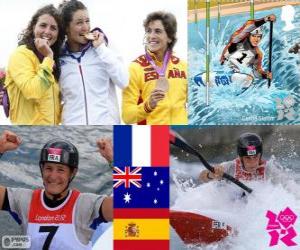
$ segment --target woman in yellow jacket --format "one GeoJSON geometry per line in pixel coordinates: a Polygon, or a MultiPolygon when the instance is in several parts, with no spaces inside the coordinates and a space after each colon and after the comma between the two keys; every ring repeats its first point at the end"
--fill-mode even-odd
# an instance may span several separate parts
{"type": "Polygon", "coordinates": [[[177,28],[177,23],[173,14],[161,11],[157,11],[149,14],[144,22],[146,50],[144,55],[139,56],[130,66],[130,81],[128,87],[123,91],[122,114],[123,121],[128,124],[146,122],[146,124],[187,124],[187,112],[186,108],[187,100],[187,66],[185,62],[173,55],[172,50],[177,40],[176,36],[177,28]]]}
{"type": "Polygon", "coordinates": [[[60,72],[60,67],[58,59],[59,55],[59,51],[64,39],[64,35],[62,31],[61,23],[59,14],[56,8],[52,5],[47,5],[36,12],[33,16],[27,28],[21,35],[19,42],[19,46],[10,57],[9,61],[5,83],[8,93],[10,101],[10,109],[9,114],[11,122],[18,125],[57,125],[60,121],[60,108],[59,87],[57,82],[60,72]]]}

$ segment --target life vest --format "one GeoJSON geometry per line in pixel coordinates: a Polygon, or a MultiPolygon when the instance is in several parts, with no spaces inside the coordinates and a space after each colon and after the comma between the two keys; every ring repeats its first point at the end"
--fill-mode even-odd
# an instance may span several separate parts
{"type": "Polygon", "coordinates": [[[52,250],[81,250],[92,249],[91,244],[85,245],[79,241],[76,233],[74,221],[75,221],[75,205],[80,194],[79,191],[75,190],[70,191],[68,197],[62,204],[55,208],[51,208],[46,205],[43,198],[44,190],[39,189],[33,191],[32,199],[30,205],[28,222],[27,235],[31,237],[31,249],[52,250]]]}
{"type": "Polygon", "coordinates": [[[252,180],[265,180],[265,167],[266,161],[262,160],[260,160],[259,164],[263,166],[256,169],[255,173],[251,173],[243,169],[241,160],[238,157],[235,161],[235,164],[234,177],[239,180],[249,181],[252,180]]]}
{"type": "Polygon", "coordinates": [[[249,41],[248,40],[244,40],[246,41],[237,44],[237,50],[231,54],[228,53],[228,51],[225,55],[225,56],[230,62],[235,64],[236,66],[251,67],[253,66],[256,60],[259,51],[258,47],[253,47],[251,46],[249,41]]]}

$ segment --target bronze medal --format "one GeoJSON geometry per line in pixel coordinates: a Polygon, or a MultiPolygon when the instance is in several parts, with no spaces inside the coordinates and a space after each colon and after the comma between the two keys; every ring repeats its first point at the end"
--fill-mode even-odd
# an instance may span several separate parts
{"type": "Polygon", "coordinates": [[[161,76],[157,79],[156,84],[156,89],[159,89],[165,92],[167,92],[169,89],[169,84],[168,80],[165,77],[161,76]]]}
{"type": "Polygon", "coordinates": [[[169,50],[167,50],[165,54],[163,59],[163,63],[162,67],[158,67],[154,62],[150,55],[146,52],[145,57],[146,55],[146,58],[152,66],[159,76],[160,77],[156,80],[156,84],[155,89],[158,89],[163,91],[164,92],[168,92],[169,88],[169,83],[166,77],[165,76],[166,71],[168,62],[171,57],[171,51],[169,50]]]}

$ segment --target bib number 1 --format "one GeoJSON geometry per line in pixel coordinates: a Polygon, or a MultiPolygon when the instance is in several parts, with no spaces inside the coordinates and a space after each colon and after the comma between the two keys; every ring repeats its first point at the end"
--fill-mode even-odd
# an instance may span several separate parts
{"type": "Polygon", "coordinates": [[[58,229],[58,226],[41,226],[39,230],[39,232],[43,233],[47,232],[49,233],[47,237],[43,246],[42,250],[48,250],[50,246],[52,240],[54,236],[58,229]]]}
{"type": "Polygon", "coordinates": [[[244,59],[246,58],[247,54],[246,53],[242,53],[242,56],[236,60],[241,64],[242,64],[244,59]]]}

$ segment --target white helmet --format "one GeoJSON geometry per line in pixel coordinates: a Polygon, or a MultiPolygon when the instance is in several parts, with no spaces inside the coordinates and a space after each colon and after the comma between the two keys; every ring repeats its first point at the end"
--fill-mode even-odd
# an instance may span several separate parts
{"type": "Polygon", "coordinates": [[[262,37],[263,33],[261,27],[259,27],[250,32],[251,35],[261,35],[262,37]]]}

